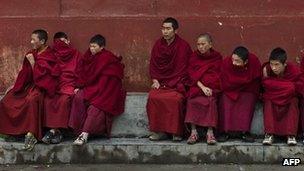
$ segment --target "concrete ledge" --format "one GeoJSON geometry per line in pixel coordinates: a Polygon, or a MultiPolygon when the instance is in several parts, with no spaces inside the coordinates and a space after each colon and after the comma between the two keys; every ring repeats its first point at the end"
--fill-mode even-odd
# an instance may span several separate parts
{"type": "Polygon", "coordinates": [[[184,142],[178,143],[174,143],[169,141],[157,142],[151,142],[147,139],[125,138],[115,138],[108,140],[93,140],[81,147],[72,145],[70,141],[55,145],[51,145],[37,144],[32,152],[22,151],[22,143],[14,143],[0,142],[0,164],[54,164],[75,163],[79,164],[108,163],[112,163],[161,164],[197,164],[201,163],[214,164],[226,164],[230,163],[247,164],[280,164],[285,157],[299,157],[304,162],[304,145],[290,147],[284,144],[278,144],[271,146],[262,146],[261,143],[244,143],[237,141],[233,141],[225,143],[220,143],[214,146],[209,146],[204,143],[200,143],[193,145],[188,145],[184,142]]]}
{"type": "MultiPolygon", "coordinates": [[[[149,134],[148,127],[148,120],[146,111],[147,93],[133,93],[129,92],[127,96],[126,101],[125,113],[120,116],[116,118],[113,124],[112,136],[117,137],[145,137],[149,134]]],[[[257,135],[264,135],[263,114],[263,106],[261,102],[257,102],[255,112],[252,122],[251,129],[251,133],[257,135]]]]}
{"type": "MultiPolygon", "coordinates": [[[[148,120],[146,110],[146,106],[148,94],[146,93],[140,93],[128,92],[126,100],[125,113],[115,118],[112,128],[112,137],[146,137],[149,135],[148,126],[148,120]]],[[[262,103],[258,102],[256,106],[255,112],[252,123],[251,129],[251,133],[258,135],[264,135],[263,116],[263,108],[262,103]]],[[[0,100],[2,97],[0,94],[0,100]]]]}

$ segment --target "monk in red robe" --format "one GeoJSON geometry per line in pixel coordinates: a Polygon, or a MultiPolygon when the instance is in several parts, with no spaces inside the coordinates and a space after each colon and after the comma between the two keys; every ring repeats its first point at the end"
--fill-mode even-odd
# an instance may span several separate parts
{"type": "Polygon", "coordinates": [[[187,110],[185,119],[185,123],[190,124],[191,126],[191,134],[187,141],[188,144],[193,144],[197,142],[199,138],[198,133],[196,128],[197,126],[201,127],[208,128],[206,136],[207,144],[211,145],[217,143],[213,131],[213,129],[217,127],[218,118],[217,101],[218,96],[220,89],[220,78],[219,76],[222,59],[222,55],[216,51],[212,47],[212,37],[207,33],[199,36],[197,40],[197,50],[193,52],[189,63],[188,72],[191,79],[190,88],[187,94],[187,110]]]}
{"type": "Polygon", "coordinates": [[[52,48],[56,57],[61,70],[61,74],[59,78],[59,83],[58,88],[54,97],[46,96],[44,102],[45,106],[44,109],[45,113],[44,122],[44,127],[50,129],[45,135],[42,140],[45,144],[51,144],[60,143],[62,139],[62,134],[59,128],[68,129],[68,124],[71,106],[71,101],[74,94],[76,76],[75,72],[76,66],[81,56],[79,52],[71,46],[67,34],[63,32],[57,32],[54,36],[53,44],[52,48]]]}
{"type": "Polygon", "coordinates": [[[221,85],[223,93],[220,100],[219,109],[219,131],[224,134],[217,140],[222,141],[227,141],[231,132],[241,133],[241,137],[244,142],[253,142],[254,140],[250,133],[251,123],[253,116],[256,102],[259,96],[259,91],[261,82],[261,64],[258,58],[253,54],[248,52],[247,48],[240,46],[233,51],[232,55],[224,59],[221,70],[221,85]]]}
{"type": "MultiPolygon", "coordinates": [[[[304,136],[304,96],[299,96],[299,106],[300,114],[299,129],[299,133],[303,138],[304,136]]],[[[301,54],[299,58],[297,58],[297,61],[300,65],[300,69],[303,74],[304,72],[304,50],[301,50],[301,54]]],[[[304,138],[303,140],[303,145],[304,143],[304,138]]]]}
{"type": "Polygon", "coordinates": [[[12,89],[8,91],[0,103],[0,134],[17,135],[21,135],[25,134],[25,140],[24,149],[31,150],[37,142],[37,138],[40,141],[42,137],[43,117],[43,102],[44,96],[54,96],[57,85],[57,80],[60,73],[56,58],[53,53],[52,49],[48,47],[46,43],[48,38],[46,30],[35,30],[31,36],[31,43],[34,49],[28,52],[25,56],[22,68],[12,89]]]}
{"type": "Polygon", "coordinates": [[[280,48],[276,48],[272,50],[268,62],[263,65],[263,77],[262,81],[264,90],[263,96],[264,104],[264,127],[266,135],[263,141],[263,145],[271,145],[274,139],[273,135],[288,136],[287,143],[289,145],[297,145],[296,137],[298,129],[299,116],[298,99],[299,95],[303,92],[304,78],[302,73],[299,67],[291,63],[286,63],[287,55],[284,49],[280,48]]]}
{"type": "Polygon", "coordinates": [[[76,83],[75,95],[72,103],[72,107],[70,116],[69,125],[79,136],[73,143],[77,145],[82,145],[87,142],[89,135],[104,135],[110,136],[112,123],[113,119],[124,112],[124,108],[126,93],[122,85],[122,80],[124,76],[124,66],[121,62],[121,57],[118,57],[109,51],[105,49],[106,41],[102,35],[96,35],[90,39],[90,47],[81,59],[76,69],[77,78],[76,83]]]}
{"type": "Polygon", "coordinates": [[[149,128],[152,134],[149,138],[151,141],[166,139],[168,134],[173,135],[173,141],[181,141],[184,132],[185,100],[185,84],[187,81],[187,73],[188,59],[192,52],[190,45],[187,42],[177,35],[178,23],[176,19],[170,17],[163,21],[162,30],[163,37],[156,41],[151,52],[150,67],[150,75],[153,82],[152,89],[149,93],[148,101],[146,105],[149,122],[149,128]]]}

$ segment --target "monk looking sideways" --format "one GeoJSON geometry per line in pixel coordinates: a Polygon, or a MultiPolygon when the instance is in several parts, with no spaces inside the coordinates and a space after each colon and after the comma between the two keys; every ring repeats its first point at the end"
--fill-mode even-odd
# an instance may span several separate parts
{"type": "Polygon", "coordinates": [[[47,42],[48,36],[46,30],[34,30],[31,36],[31,42],[33,49],[26,54],[24,59],[22,68],[18,75],[18,76],[13,88],[9,90],[0,103],[0,134],[17,135],[25,135],[25,140],[24,149],[29,150],[33,149],[38,140],[42,139],[43,115],[43,105],[44,96],[54,97],[57,85],[57,81],[60,73],[60,70],[57,64],[57,60],[51,48],[47,46],[47,42]]]}
{"type": "Polygon", "coordinates": [[[72,103],[72,107],[70,116],[69,125],[79,137],[73,143],[77,145],[82,145],[87,142],[89,135],[106,135],[109,137],[111,132],[112,122],[115,116],[122,114],[124,112],[124,108],[126,93],[122,85],[122,80],[124,76],[124,66],[121,62],[121,57],[117,57],[111,52],[105,49],[106,39],[101,35],[96,35],[91,38],[89,48],[80,61],[76,69],[77,78],[76,83],[75,96],[72,103]]]}
{"type": "Polygon", "coordinates": [[[268,62],[263,65],[263,80],[262,80],[264,91],[263,95],[264,103],[264,125],[266,134],[263,143],[265,145],[271,145],[274,139],[274,135],[287,136],[287,145],[297,145],[296,137],[298,129],[299,115],[298,98],[303,90],[304,83],[303,79],[304,79],[303,75],[299,67],[291,63],[287,62],[287,55],[284,49],[280,48],[276,48],[272,50],[268,62]]]}
{"type": "Polygon", "coordinates": [[[149,94],[147,105],[147,111],[149,122],[149,128],[152,133],[152,135],[148,138],[153,141],[166,139],[168,134],[172,135],[174,141],[181,141],[184,131],[184,122],[185,98],[184,96],[186,92],[185,88],[185,84],[187,80],[187,72],[188,60],[192,52],[190,45],[177,34],[178,24],[177,20],[173,18],[166,18],[162,24],[162,31],[163,37],[156,41],[151,52],[150,65],[150,75],[153,83],[152,85],[152,89],[149,94]]]}
{"type": "Polygon", "coordinates": [[[218,95],[220,91],[220,80],[219,76],[222,59],[221,54],[212,48],[212,39],[210,35],[206,33],[199,36],[197,40],[197,50],[193,52],[192,57],[191,55],[188,69],[189,75],[191,79],[190,90],[188,91],[187,110],[185,122],[191,125],[191,134],[187,142],[189,144],[193,144],[197,142],[199,138],[198,136],[197,127],[203,127],[208,129],[206,137],[207,144],[215,144],[216,140],[213,131],[217,126],[218,118],[217,101],[218,95]]]}

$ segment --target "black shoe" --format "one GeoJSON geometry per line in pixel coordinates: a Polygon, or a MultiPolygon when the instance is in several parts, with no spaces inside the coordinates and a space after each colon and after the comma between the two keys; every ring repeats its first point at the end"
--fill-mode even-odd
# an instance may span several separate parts
{"type": "Polygon", "coordinates": [[[242,137],[243,142],[247,142],[251,143],[255,142],[255,140],[253,136],[249,133],[243,133],[241,139],[242,137]]]}
{"type": "Polygon", "coordinates": [[[225,134],[220,135],[217,139],[218,142],[225,142],[229,140],[229,135],[225,133],[225,134]]]}
{"type": "Polygon", "coordinates": [[[48,131],[42,139],[42,143],[43,142],[46,144],[50,144],[51,143],[51,139],[55,136],[54,135],[52,132],[48,131]]]}
{"type": "Polygon", "coordinates": [[[62,134],[60,133],[62,132],[57,131],[53,136],[51,140],[52,145],[53,144],[57,144],[61,142],[63,138],[62,134]]]}

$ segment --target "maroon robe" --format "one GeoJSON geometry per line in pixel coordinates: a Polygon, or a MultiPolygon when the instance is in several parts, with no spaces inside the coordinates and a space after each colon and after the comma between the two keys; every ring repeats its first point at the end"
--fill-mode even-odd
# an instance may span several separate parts
{"type": "Polygon", "coordinates": [[[298,97],[302,92],[304,84],[304,78],[302,73],[298,67],[293,64],[288,63],[282,76],[278,76],[273,73],[268,62],[263,65],[267,69],[268,77],[263,77],[262,81],[264,90],[263,96],[264,104],[264,121],[265,133],[279,135],[285,135],[289,136],[291,135],[295,136],[298,130],[299,114],[298,101],[298,97]]]}
{"type": "Polygon", "coordinates": [[[59,78],[59,83],[56,94],[52,97],[46,96],[44,101],[45,107],[45,111],[44,126],[50,128],[68,128],[68,124],[71,107],[71,102],[74,91],[76,75],[75,72],[76,67],[81,55],[77,50],[73,48],[69,45],[58,39],[54,39],[54,43],[52,48],[56,57],[61,70],[61,74],[59,78]]]}
{"type": "Polygon", "coordinates": [[[178,135],[182,135],[184,131],[184,118],[185,100],[184,96],[186,91],[185,84],[188,80],[187,73],[188,60],[192,52],[190,46],[187,42],[176,35],[174,40],[169,46],[166,41],[166,40],[162,38],[156,41],[151,53],[150,64],[150,75],[152,79],[157,79],[161,86],[159,89],[154,89],[149,92],[148,102],[146,107],[149,121],[149,125],[150,131],[157,132],[164,132],[178,135]]]}
{"type": "Polygon", "coordinates": [[[232,57],[230,56],[223,60],[222,68],[220,77],[221,81],[221,85],[223,93],[220,99],[219,108],[219,130],[223,132],[234,131],[240,131],[245,132],[250,131],[252,118],[254,113],[255,105],[259,95],[260,84],[261,74],[261,64],[259,60],[255,55],[250,53],[248,57],[248,63],[243,67],[234,66],[232,63],[232,57]]]}
{"type": "Polygon", "coordinates": [[[76,86],[80,88],[73,101],[72,106],[69,123],[69,126],[74,129],[75,133],[87,132],[91,134],[105,134],[110,135],[112,120],[113,117],[121,114],[124,112],[124,107],[126,95],[126,92],[123,88],[122,83],[124,66],[121,62],[121,58],[117,57],[109,51],[105,49],[93,56],[89,49],[80,61],[75,72],[77,73],[76,86]]]}
{"type": "Polygon", "coordinates": [[[29,61],[25,57],[21,71],[19,73],[13,89],[8,92],[0,102],[0,134],[19,135],[25,134],[29,132],[33,133],[36,138],[41,139],[42,137],[43,115],[43,100],[45,95],[54,96],[57,85],[57,79],[60,73],[60,69],[56,63],[56,58],[53,54],[53,51],[49,47],[42,52],[38,54],[36,50],[30,51],[34,56],[35,63],[33,69],[29,61]]]}
{"type": "Polygon", "coordinates": [[[191,77],[190,88],[188,92],[187,107],[187,111],[185,119],[185,123],[191,123],[199,126],[208,127],[217,127],[218,118],[217,101],[218,94],[220,90],[220,80],[219,76],[222,59],[222,55],[216,51],[210,48],[210,51],[202,55],[199,51],[194,51],[190,59],[188,70],[189,76],[191,77]],[[209,97],[205,95],[203,91],[198,87],[197,83],[198,81],[202,82],[206,87],[212,88],[212,96],[209,97]]]}
{"type": "MultiPolygon", "coordinates": [[[[304,96],[301,95],[299,98],[299,104],[300,116],[299,120],[300,118],[299,125],[299,133],[304,134],[304,96]]],[[[304,71],[304,50],[301,50],[301,56],[300,67],[302,74],[304,71]]]]}

